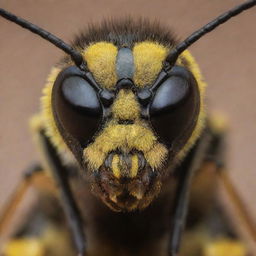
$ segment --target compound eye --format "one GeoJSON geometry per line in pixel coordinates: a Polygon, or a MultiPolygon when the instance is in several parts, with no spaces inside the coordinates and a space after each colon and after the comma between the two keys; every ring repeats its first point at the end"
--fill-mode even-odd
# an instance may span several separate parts
{"type": "Polygon", "coordinates": [[[154,114],[158,115],[170,111],[176,107],[184,101],[189,92],[189,84],[187,80],[181,77],[174,77],[176,76],[169,78],[163,82],[161,86],[158,89],[155,95],[153,102],[151,106],[151,115],[155,115],[154,114]]]}
{"type": "Polygon", "coordinates": [[[101,110],[100,104],[96,93],[89,83],[82,78],[77,76],[73,76],[75,77],[70,77],[65,80],[64,81],[62,85],[62,91],[64,99],[65,99],[70,106],[71,107],[77,110],[77,111],[89,116],[97,116],[100,114],[101,110]]]}
{"type": "Polygon", "coordinates": [[[70,136],[71,136],[80,142],[80,144],[84,146],[93,136],[97,130],[102,116],[102,108],[98,98],[97,93],[94,88],[86,80],[79,76],[70,76],[62,81],[57,90],[56,89],[54,95],[54,100],[55,112],[57,117],[57,121],[61,129],[62,129],[70,136]]]}
{"type": "Polygon", "coordinates": [[[190,136],[196,123],[199,111],[200,101],[198,87],[193,75],[187,70],[181,67],[175,67],[170,75],[157,89],[149,109],[150,121],[155,131],[163,142],[174,150],[179,150],[190,136]]]}

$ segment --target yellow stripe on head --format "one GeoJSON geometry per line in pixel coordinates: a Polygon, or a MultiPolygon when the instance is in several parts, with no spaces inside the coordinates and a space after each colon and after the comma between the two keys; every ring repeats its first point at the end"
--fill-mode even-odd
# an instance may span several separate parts
{"type": "Polygon", "coordinates": [[[151,85],[157,77],[162,68],[162,64],[166,57],[169,49],[160,44],[156,42],[145,41],[145,42],[136,43],[133,49],[134,60],[135,68],[134,81],[136,86],[140,87],[144,87],[148,85],[151,85]]]}
{"type": "Polygon", "coordinates": [[[87,63],[89,69],[93,74],[96,81],[100,85],[108,89],[112,89],[115,85],[117,81],[116,68],[116,59],[118,52],[118,48],[114,45],[112,43],[104,42],[99,42],[91,45],[83,52],[83,55],[87,63]]]}
{"type": "Polygon", "coordinates": [[[112,108],[113,116],[114,118],[124,120],[134,120],[139,118],[140,114],[140,107],[138,102],[137,101],[136,97],[132,91],[122,89],[117,95],[117,97],[113,104],[112,108]]]}

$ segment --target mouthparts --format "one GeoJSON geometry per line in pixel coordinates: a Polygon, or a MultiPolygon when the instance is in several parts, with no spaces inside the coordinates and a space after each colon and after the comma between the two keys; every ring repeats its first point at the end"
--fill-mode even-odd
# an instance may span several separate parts
{"type": "Polygon", "coordinates": [[[142,152],[133,152],[125,153],[115,151],[117,152],[111,152],[106,158],[104,163],[101,168],[93,173],[91,177],[92,190],[94,194],[102,199],[105,204],[115,211],[130,211],[143,209],[148,206],[157,195],[159,193],[161,186],[160,176],[158,171],[152,169],[147,163],[142,152]]]}

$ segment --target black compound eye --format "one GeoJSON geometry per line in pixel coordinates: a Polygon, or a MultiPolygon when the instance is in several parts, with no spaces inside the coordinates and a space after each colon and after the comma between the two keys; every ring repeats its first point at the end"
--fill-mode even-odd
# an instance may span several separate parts
{"type": "Polygon", "coordinates": [[[153,102],[151,106],[151,115],[157,114],[158,115],[164,112],[167,112],[174,108],[180,104],[184,101],[189,92],[189,84],[187,80],[181,77],[175,76],[173,76],[164,81],[160,87],[158,89],[155,95],[153,102]]]}
{"type": "Polygon", "coordinates": [[[175,66],[171,71],[168,78],[157,87],[151,104],[149,108],[149,114],[151,123],[155,131],[163,142],[169,146],[172,146],[173,150],[179,150],[184,144],[190,136],[193,130],[197,120],[199,111],[200,101],[199,93],[197,84],[192,74],[186,68],[175,66]]]}
{"type": "Polygon", "coordinates": [[[86,115],[93,116],[97,116],[101,113],[101,109],[100,104],[95,91],[87,81],[86,81],[82,78],[78,76],[73,76],[75,77],[70,77],[64,80],[64,81],[62,85],[62,91],[64,99],[65,99],[72,109],[73,108],[77,110],[77,112],[81,112],[85,114],[86,115]]]}
{"type": "Polygon", "coordinates": [[[53,92],[53,102],[55,118],[57,125],[64,135],[69,138],[74,138],[83,146],[88,143],[98,129],[102,116],[102,108],[100,102],[98,98],[96,89],[87,81],[83,77],[76,75],[66,77],[64,73],[59,79],[57,78],[53,92]]]}

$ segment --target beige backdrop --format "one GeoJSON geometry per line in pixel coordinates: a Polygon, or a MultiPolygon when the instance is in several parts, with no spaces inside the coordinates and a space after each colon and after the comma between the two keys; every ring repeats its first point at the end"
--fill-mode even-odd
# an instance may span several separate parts
{"type": "MultiPolygon", "coordinates": [[[[208,84],[207,99],[209,109],[224,113],[228,117],[230,126],[228,153],[228,164],[232,178],[248,207],[256,217],[256,181],[255,177],[256,151],[256,109],[255,105],[256,95],[256,7],[255,7],[219,28],[190,48],[200,65],[204,76],[208,84]]],[[[0,140],[0,209],[21,178],[22,171],[38,157],[29,132],[28,125],[29,117],[39,110],[39,100],[45,79],[52,65],[62,56],[62,52],[48,43],[34,35],[0,18],[0,140]]],[[[104,17],[117,17],[129,14],[135,17],[140,16],[145,16],[158,19],[172,28],[179,37],[183,38],[224,11],[242,2],[241,0],[182,0],[178,1],[170,0],[67,0],[0,0],[0,6],[45,28],[65,40],[69,40],[89,22],[100,21],[104,17]]]]}

